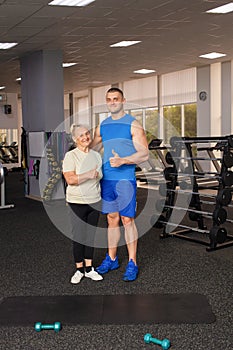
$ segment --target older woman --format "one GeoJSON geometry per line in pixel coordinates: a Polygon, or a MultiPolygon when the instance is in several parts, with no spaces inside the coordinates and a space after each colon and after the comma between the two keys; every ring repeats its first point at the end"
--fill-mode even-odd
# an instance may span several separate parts
{"type": "Polygon", "coordinates": [[[76,146],[73,150],[67,152],[64,158],[63,165],[63,174],[68,186],[66,189],[66,200],[69,206],[69,216],[71,225],[73,244],[73,254],[77,270],[71,278],[71,283],[76,284],[80,282],[83,277],[86,277],[96,281],[104,279],[94,268],[92,264],[94,251],[94,236],[98,222],[101,197],[100,192],[100,186],[99,182],[102,177],[102,173],[101,169],[102,163],[101,156],[93,150],[88,148],[92,140],[90,132],[86,126],[73,124],[71,127],[71,134],[76,146]]]}

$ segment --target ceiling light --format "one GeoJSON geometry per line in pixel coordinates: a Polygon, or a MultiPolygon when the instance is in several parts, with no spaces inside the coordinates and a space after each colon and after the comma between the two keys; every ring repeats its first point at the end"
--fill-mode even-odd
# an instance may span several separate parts
{"type": "Polygon", "coordinates": [[[63,66],[65,68],[78,64],[76,63],[63,63],[62,67],[63,66]]]}
{"type": "Polygon", "coordinates": [[[21,77],[20,77],[15,80],[17,81],[21,81],[21,77]]]}
{"type": "Polygon", "coordinates": [[[206,11],[208,13],[214,13],[223,14],[228,13],[233,11],[233,2],[229,2],[231,3],[226,4],[210,10],[206,11]]]}
{"type": "Polygon", "coordinates": [[[0,49],[9,49],[17,45],[19,43],[0,43],[0,49]]]}
{"type": "Polygon", "coordinates": [[[142,42],[140,41],[123,41],[110,45],[110,47],[125,47],[133,45],[142,42]]]}
{"type": "Polygon", "coordinates": [[[198,57],[212,59],[223,57],[227,55],[225,54],[214,52],[212,52],[207,54],[201,55],[198,57]]]}
{"type": "Polygon", "coordinates": [[[142,69],[134,71],[134,73],[143,74],[147,74],[156,72],[154,71],[156,70],[145,69],[142,69]]]}
{"type": "Polygon", "coordinates": [[[48,4],[48,5],[63,6],[85,6],[95,1],[96,0],[54,0],[49,3],[48,4]]]}
{"type": "Polygon", "coordinates": [[[5,86],[0,86],[0,90],[6,89],[5,88],[5,86]]]}

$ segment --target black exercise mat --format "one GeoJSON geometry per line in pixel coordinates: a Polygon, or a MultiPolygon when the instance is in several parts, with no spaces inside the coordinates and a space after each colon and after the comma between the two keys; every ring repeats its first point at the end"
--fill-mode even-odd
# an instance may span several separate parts
{"type": "Polygon", "coordinates": [[[4,298],[0,305],[0,326],[32,326],[35,322],[52,323],[59,321],[64,325],[87,324],[137,324],[174,323],[211,323],[215,321],[215,316],[212,311],[207,299],[204,295],[191,293],[189,294],[157,294],[135,295],[111,295],[59,296],[40,296],[12,297],[4,298]]]}

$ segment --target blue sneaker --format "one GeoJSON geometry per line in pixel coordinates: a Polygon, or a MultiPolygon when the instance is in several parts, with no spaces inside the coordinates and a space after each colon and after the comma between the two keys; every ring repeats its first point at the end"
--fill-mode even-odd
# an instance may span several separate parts
{"type": "Polygon", "coordinates": [[[108,254],[106,254],[106,258],[102,261],[101,265],[95,269],[99,274],[104,274],[108,272],[116,269],[120,267],[119,266],[118,257],[116,256],[115,260],[112,260],[108,254]]]}
{"type": "Polygon", "coordinates": [[[123,280],[126,281],[133,281],[137,278],[138,274],[138,266],[136,265],[135,264],[133,260],[131,259],[128,263],[126,267],[126,271],[124,275],[123,276],[123,280]]]}

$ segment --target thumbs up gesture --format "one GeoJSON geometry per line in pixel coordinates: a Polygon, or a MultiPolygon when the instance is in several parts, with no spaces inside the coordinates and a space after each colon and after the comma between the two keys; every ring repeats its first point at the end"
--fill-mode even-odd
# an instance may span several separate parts
{"type": "Polygon", "coordinates": [[[113,148],[112,153],[114,156],[115,157],[119,157],[118,153],[115,152],[113,148]]]}
{"type": "Polygon", "coordinates": [[[110,157],[109,159],[111,167],[120,167],[123,163],[124,165],[124,159],[119,156],[118,153],[116,153],[114,149],[112,151],[113,157],[110,157]]]}

